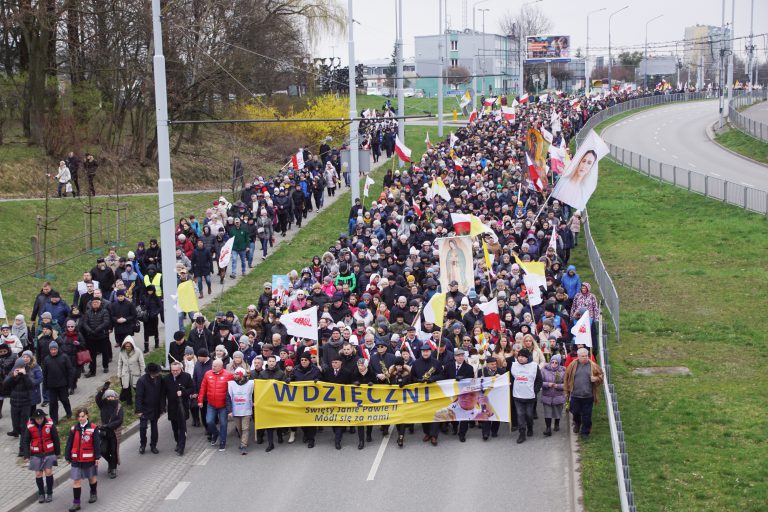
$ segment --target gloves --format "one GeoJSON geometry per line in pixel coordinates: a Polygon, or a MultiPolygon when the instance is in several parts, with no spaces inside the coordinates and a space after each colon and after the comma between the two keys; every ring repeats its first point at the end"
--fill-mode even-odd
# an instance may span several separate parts
{"type": "Polygon", "coordinates": [[[369,387],[373,386],[373,382],[369,382],[368,385],[369,387]]]}
{"type": "Polygon", "coordinates": [[[358,386],[360,385],[360,382],[359,381],[355,381],[354,380],[353,385],[358,386]]]}

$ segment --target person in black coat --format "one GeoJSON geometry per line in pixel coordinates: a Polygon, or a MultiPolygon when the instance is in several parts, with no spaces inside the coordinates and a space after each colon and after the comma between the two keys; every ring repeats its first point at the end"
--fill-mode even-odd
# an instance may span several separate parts
{"type": "Polygon", "coordinates": [[[54,423],[58,425],[58,402],[61,401],[66,414],[66,418],[70,418],[72,413],[68,392],[69,387],[74,371],[69,357],[60,351],[58,343],[54,341],[49,344],[48,348],[49,354],[43,361],[41,366],[43,373],[43,389],[48,390],[49,404],[49,414],[54,423]]]}
{"type": "MultiPolygon", "coordinates": [[[[203,401],[203,408],[198,407],[197,400],[205,373],[212,369],[212,360],[209,356],[208,348],[202,347],[196,352],[197,358],[193,372],[193,378],[194,390],[190,397],[191,401],[191,413],[193,420],[193,427],[203,426],[207,432],[206,412],[207,410],[207,401],[203,401]]],[[[210,439],[210,434],[207,434],[209,441],[210,439]]]]}
{"type": "Polygon", "coordinates": [[[99,427],[99,431],[103,433],[102,446],[102,457],[108,462],[108,476],[112,479],[116,478],[117,474],[117,466],[119,463],[119,454],[120,430],[123,424],[124,418],[124,411],[120,402],[119,397],[116,391],[109,389],[110,383],[108,380],[98,391],[95,398],[96,404],[99,409],[100,422],[99,427]]]}
{"type": "MultiPolygon", "coordinates": [[[[286,376],[285,380],[289,383],[292,381],[314,381],[316,382],[322,378],[322,372],[315,366],[311,362],[311,357],[307,350],[299,358],[299,365],[295,367],[291,376],[286,376]]],[[[307,441],[307,447],[310,449],[315,447],[315,441],[316,427],[302,427],[303,436],[307,441]]]]}
{"type": "Polygon", "coordinates": [[[85,377],[91,377],[95,375],[96,367],[96,359],[98,354],[102,354],[102,365],[104,373],[108,373],[109,357],[111,350],[109,343],[109,330],[111,327],[111,318],[108,310],[104,307],[101,298],[95,297],[91,301],[90,305],[84,313],[82,320],[78,324],[84,340],[91,356],[91,362],[89,366],[89,373],[85,377]]]}
{"type": "Polygon", "coordinates": [[[368,366],[376,376],[378,383],[386,382],[389,367],[393,365],[396,357],[393,353],[389,352],[389,345],[384,339],[378,339],[375,343],[375,353],[372,354],[370,358],[370,362],[368,366]]]}
{"type": "Polygon", "coordinates": [[[196,355],[201,348],[208,348],[212,342],[212,332],[205,327],[205,318],[201,315],[196,317],[189,334],[187,338],[187,345],[193,348],[196,355]]]}
{"type": "MultiPolygon", "coordinates": [[[[371,386],[380,382],[375,370],[369,368],[369,361],[363,358],[359,358],[355,369],[350,376],[350,380],[353,385],[360,386],[371,386]]],[[[373,426],[370,425],[366,426],[357,426],[358,442],[358,449],[363,449],[366,441],[372,443],[372,432],[373,426]]],[[[384,378],[383,382],[385,383],[388,376],[388,367],[384,372],[384,378]]],[[[382,432],[386,431],[388,434],[388,426],[382,426],[382,432]]],[[[392,361],[394,365],[395,359],[393,355],[392,361]]]]}
{"type": "Polygon", "coordinates": [[[16,361],[10,373],[3,382],[2,391],[5,396],[10,396],[11,404],[11,416],[12,430],[8,432],[8,436],[17,437],[22,433],[32,405],[31,395],[34,385],[27,371],[24,359],[20,357],[16,361]]]}
{"type": "Polygon", "coordinates": [[[162,382],[160,376],[160,367],[155,363],[149,363],[146,368],[146,373],[137,381],[136,392],[135,410],[140,419],[140,442],[139,453],[144,454],[147,442],[147,427],[151,426],[150,449],[153,454],[160,453],[157,449],[158,433],[158,420],[163,411],[163,403],[162,382]]]}
{"type": "MultiPolygon", "coordinates": [[[[323,369],[322,380],[326,382],[338,384],[347,384],[351,383],[351,373],[342,367],[342,357],[337,354],[331,358],[331,367],[323,369]]],[[[342,436],[346,427],[342,425],[332,427],[335,439],[335,448],[340,451],[341,447],[342,436]]]]}
{"type": "Polygon", "coordinates": [[[185,350],[188,345],[184,338],[185,332],[181,330],[175,332],[173,336],[174,342],[169,346],[168,353],[168,363],[169,365],[175,362],[182,362],[184,359],[185,350]]]}
{"type": "Polygon", "coordinates": [[[183,371],[182,363],[177,361],[170,364],[170,374],[162,377],[162,384],[165,406],[168,418],[171,424],[176,445],[175,451],[180,457],[184,454],[186,439],[186,421],[189,416],[189,401],[190,397],[196,390],[194,382],[191,376],[187,373],[183,371]]]}
{"type": "Polygon", "coordinates": [[[117,290],[115,293],[116,297],[116,301],[110,304],[110,313],[112,325],[114,326],[114,331],[116,347],[120,347],[125,338],[133,335],[137,319],[137,311],[133,302],[127,298],[125,290],[117,290]]]}
{"type": "MultiPolygon", "coordinates": [[[[414,382],[431,383],[443,378],[443,368],[436,358],[432,357],[432,350],[428,344],[423,344],[421,348],[421,357],[415,360],[411,368],[411,375],[414,382]]],[[[439,425],[436,423],[422,423],[422,429],[424,434],[423,441],[425,442],[430,441],[434,447],[438,444],[439,425]]]]}
{"type": "MultiPolygon", "coordinates": [[[[444,379],[454,379],[458,381],[469,378],[470,379],[475,377],[474,369],[470,364],[465,361],[465,353],[463,349],[455,349],[453,359],[450,364],[444,365],[444,379]]],[[[452,424],[452,431],[454,435],[458,434],[460,442],[465,442],[469,424],[467,421],[455,421],[450,423],[452,424]]]]}
{"type": "Polygon", "coordinates": [[[213,272],[213,258],[211,250],[205,247],[203,240],[198,240],[191,258],[192,272],[196,280],[199,294],[199,298],[203,298],[203,280],[207,285],[207,291],[210,296],[211,292],[211,275],[213,272]]]}
{"type": "MultiPolygon", "coordinates": [[[[498,368],[497,358],[491,357],[486,360],[485,367],[481,370],[480,375],[482,377],[491,377],[505,373],[511,365],[506,368],[498,368]]],[[[497,437],[500,426],[500,421],[485,421],[481,423],[481,428],[484,441],[488,439],[489,435],[492,437],[497,437]]]]}

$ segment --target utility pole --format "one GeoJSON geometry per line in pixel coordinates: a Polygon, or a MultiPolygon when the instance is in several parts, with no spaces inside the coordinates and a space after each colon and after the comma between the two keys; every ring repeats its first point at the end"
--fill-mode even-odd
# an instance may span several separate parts
{"type": "MultiPolygon", "coordinates": [[[[648,74],[648,27],[651,22],[663,16],[663,14],[661,14],[647,21],[645,25],[645,34],[644,57],[644,78],[643,80],[644,88],[647,92],[648,88],[647,80],[648,74]]],[[[679,67],[678,69],[678,85],[679,83],[679,67]]]]}
{"type": "Polygon", "coordinates": [[[585,69],[585,91],[589,92],[591,85],[590,55],[589,50],[589,34],[590,26],[589,19],[590,15],[600,12],[606,11],[608,9],[605,7],[598,9],[594,10],[587,13],[586,38],[586,46],[585,69]]]}
{"type": "Polygon", "coordinates": [[[725,80],[724,80],[725,38],[725,0],[722,0],[721,19],[720,46],[720,60],[718,72],[719,96],[719,129],[723,130],[724,124],[724,93],[723,89],[725,80]]]}
{"type": "MultiPolygon", "coordinates": [[[[404,83],[403,56],[403,18],[402,11],[403,9],[402,0],[397,0],[396,6],[397,8],[397,38],[396,42],[397,48],[397,90],[398,112],[398,135],[402,143],[405,143],[405,119],[403,119],[405,114],[405,103],[403,87],[404,83]]],[[[400,168],[404,166],[404,162],[398,158],[400,168]]]]}
{"type": "Polygon", "coordinates": [[[728,45],[729,49],[728,68],[727,78],[728,82],[727,97],[727,102],[725,108],[725,115],[729,115],[730,104],[732,97],[734,81],[733,73],[734,75],[734,43],[733,39],[735,36],[734,24],[735,16],[735,0],[732,0],[732,14],[730,32],[730,36],[728,45]]]}
{"type": "Polygon", "coordinates": [[[612,17],[622,11],[628,8],[630,6],[627,5],[615,11],[609,15],[608,34],[608,76],[609,94],[612,90],[612,63],[611,40],[611,27],[612,17]]]}
{"type": "Polygon", "coordinates": [[[754,13],[754,0],[751,0],[750,28],[749,43],[747,48],[748,52],[748,63],[746,73],[750,83],[750,90],[754,87],[755,83],[754,78],[754,52],[755,48],[753,39],[754,35],[753,33],[754,13]]]}
{"type": "Polygon", "coordinates": [[[484,8],[486,9],[479,9],[482,13],[482,26],[483,58],[482,62],[483,82],[483,95],[487,94],[486,93],[486,81],[487,67],[486,44],[485,21],[485,13],[491,9],[484,8]]]}
{"type": "Polygon", "coordinates": [[[443,123],[444,103],[443,80],[445,65],[443,54],[443,43],[444,39],[443,34],[443,0],[438,0],[439,7],[438,26],[438,43],[439,77],[437,83],[438,107],[438,136],[443,137],[443,123]]]}
{"type": "Polygon", "coordinates": [[[352,205],[354,205],[356,200],[360,198],[359,185],[360,178],[359,163],[359,154],[358,131],[359,121],[353,120],[358,117],[356,102],[356,83],[354,37],[353,0],[348,0],[348,16],[347,20],[348,36],[349,82],[348,86],[349,102],[349,115],[351,120],[349,135],[350,143],[349,147],[350,153],[349,163],[350,167],[351,184],[351,193],[352,205]]]}
{"type": "Polygon", "coordinates": [[[166,324],[164,331],[166,352],[173,341],[174,326],[178,316],[176,309],[177,286],[175,266],[175,222],[173,184],[171,174],[167,102],[166,73],[162,41],[162,17],[160,0],[152,0],[152,12],[154,53],[153,62],[159,170],[158,188],[162,273],[162,286],[164,313],[166,324]]]}

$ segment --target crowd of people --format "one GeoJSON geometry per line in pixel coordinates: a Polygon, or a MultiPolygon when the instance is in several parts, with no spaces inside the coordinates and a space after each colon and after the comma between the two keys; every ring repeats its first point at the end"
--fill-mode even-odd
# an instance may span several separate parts
{"type": "MultiPolygon", "coordinates": [[[[99,389],[100,427],[89,421],[87,410],[79,409],[65,449],[65,457],[73,462],[74,506],[80,507],[80,480],[89,480],[92,502],[96,499],[96,466],[101,455],[107,460],[109,477],[116,478],[122,406],[133,406],[140,418],[139,453],[159,453],[158,420],[165,412],[172,425],[176,454],[185,454],[188,417],[222,451],[226,450],[229,422],[235,422],[239,452],[248,454],[253,411],[253,379],[384,385],[511,374],[512,425],[521,443],[534,434],[541,404],[545,436],[556,435],[568,410],[573,432],[587,440],[603,374],[586,344],[574,344],[571,329],[586,311],[593,323],[601,316],[599,303],[570,261],[570,250],[578,244],[580,212],[547,197],[559,176],[553,172],[542,190],[537,190],[526,172],[526,133],[530,126],[553,133],[553,144],[569,141],[595,112],[644,93],[627,91],[607,95],[560,98],[518,105],[514,120],[490,111],[433,146],[403,170],[387,171],[382,192],[368,207],[358,200],[350,209],[347,228],[301,269],[288,271],[285,293],[275,294],[270,281],[240,313],[219,311],[210,319],[196,312],[188,330],[181,315],[168,356],[170,374],[143,360],[153,338],[158,348],[158,321],[163,319],[160,247],[154,239],[121,257],[113,247],[76,285],[71,305],[47,282],[35,299],[30,323],[19,314],[11,325],[3,325],[0,360],[3,382],[1,398],[10,398],[13,428],[9,435],[20,437],[19,455],[30,459],[30,469],[35,471],[41,501],[50,500],[51,489],[46,480],[61,448],[55,433],[61,401],[67,418],[73,413],[68,396],[76,390],[79,377],[95,377],[98,356],[105,374],[117,356],[118,392],[106,385],[99,389]],[[470,290],[461,292],[457,280],[440,289],[439,240],[453,235],[452,213],[474,214],[493,231],[475,242],[470,290]],[[319,308],[317,341],[289,336],[279,316],[314,306],[319,308]],[[530,304],[520,263],[543,262],[547,270],[542,304],[530,304]],[[447,292],[444,327],[428,323],[422,307],[438,291],[447,292]],[[497,299],[502,328],[488,328],[480,306],[497,299]],[[445,185],[451,200],[430,193],[430,186],[438,176],[445,185]],[[487,269],[484,246],[493,259],[487,269]],[[143,333],[143,351],[135,337],[143,333]]],[[[277,232],[300,226],[308,211],[322,207],[324,195],[341,186],[338,151],[324,143],[317,157],[306,151],[303,166],[272,179],[257,178],[247,183],[238,202],[216,201],[199,222],[193,215],[179,220],[176,233],[177,280],[196,280],[200,296],[209,285],[222,245],[234,237],[230,277],[252,265],[258,239],[265,258],[277,232]]],[[[423,441],[437,446],[440,434],[453,433],[463,442],[475,426],[484,441],[498,436],[498,422],[461,421],[422,424],[423,441]]],[[[298,428],[257,430],[252,436],[271,453],[277,444],[296,442],[298,428]]],[[[382,112],[366,128],[372,139],[393,128],[382,112]]],[[[373,426],[355,427],[359,450],[372,440],[373,426]]],[[[319,429],[301,426],[302,442],[313,449],[319,429]]],[[[396,425],[397,443],[402,448],[414,425],[396,425]]],[[[334,446],[341,450],[346,426],[333,426],[334,446]]],[[[217,268],[221,281],[228,269],[217,268]]]]}

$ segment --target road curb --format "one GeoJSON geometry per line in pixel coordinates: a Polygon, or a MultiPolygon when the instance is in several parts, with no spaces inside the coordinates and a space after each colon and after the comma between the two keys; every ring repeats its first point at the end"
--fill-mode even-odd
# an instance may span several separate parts
{"type": "Polygon", "coordinates": [[[571,448],[570,452],[571,472],[571,482],[573,506],[573,512],[584,512],[584,501],[581,475],[582,471],[580,460],[579,446],[577,442],[576,436],[572,433],[570,413],[566,413],[562,418],[566,420],[566,428],[568,435],[571,448]]]}
{"type": "MultiPolygon", "coordinates": [[[[59,491],[62,484],[69,480],[70,473],[68,468],[69,464],[62,457],[59,471],[54,476],[54,490],[59,491]]],[[[20,512],[29,506],[37,503],[38,496],[38,492],[33,492],[7,509],[8,512],[20,512]]],[[[123,429],[122,434],[121,445],[131,437],[138,433],[140,420],[137,420],[123,429]]]]}
{"type": "MultiPolygon", "coordinates": [[[[722,149],[726,151],[739,158],[764,167],[768,168],[768,166],[763,162],[758,161],[734,151],[720,143],[716,141],[716,137],[715,126],[720,121],[716,121],[705,129],[706,133],[711,142],[715,144],[722,149]]],[[[738,128],[733,127],[729,122],[728,125],[732,130],[738,130],[738,128]]]]}

